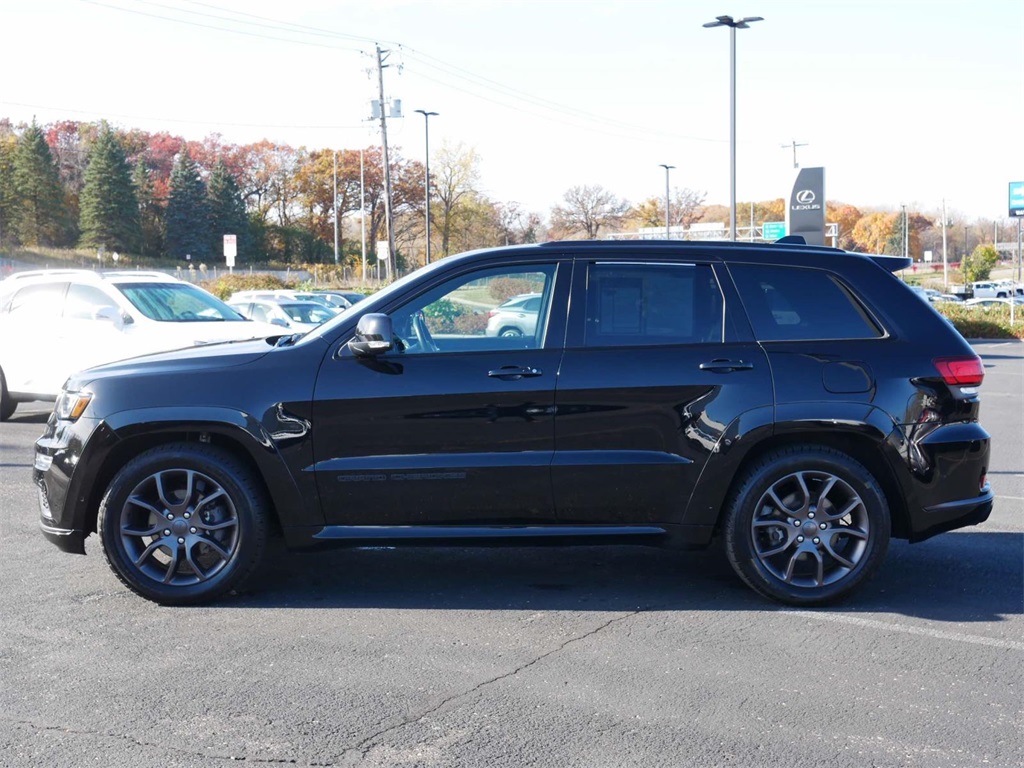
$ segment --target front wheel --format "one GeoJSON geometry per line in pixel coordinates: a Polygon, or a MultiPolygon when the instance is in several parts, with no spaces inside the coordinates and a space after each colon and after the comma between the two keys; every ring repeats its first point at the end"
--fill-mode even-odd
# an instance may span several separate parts
{"type": "Polygon", "coordinates": [[[103,497],[99,512],[98,527],[104,553],[113,572],[128,588],[148,599],[164,605],[192,605],[208,602],[240,586],[258,566],[266,546],[268,523],[263,490],[251,471],[228,452],[210,445],[177,443],[156,447],[139,455],[117,473],[103,497]]]}
{"type": "Polygon", "coordinates": [[[884,558],[890,535],[890,515],[885,496],[868,469],[847,455],[827,447],[803,446],[777,450],[760,459],[748,469],[727,502],[724,521],[726,553],[733,568],[747,584],[762,594],[789,605],[812,605],[832,602],[845,597],[871,576],[884,558]]]}

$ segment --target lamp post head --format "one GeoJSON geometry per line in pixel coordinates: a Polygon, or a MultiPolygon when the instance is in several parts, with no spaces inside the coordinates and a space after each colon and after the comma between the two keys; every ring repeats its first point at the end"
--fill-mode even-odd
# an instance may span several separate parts
{"type": "Polygon", "coordinates": [[[666,172],[672,169],[675,169],[675,166],[666,164],[659,164],[659,167],[665,168],[666,172]]]}
{"type": "Polygon", "coordinates": [[[734,19],[730,16],[726,15],[716,17],[716,21],[703,24],[703,27],[708,28],[723,26],[727,26],[736,29],[744,29],[749,28],[749,23],[764,20],[763,17],[746,17],[739,19],[734,19]]]}
{"type": "Polygon", "coordinates": [[[436,116],[440,113],[419,109],[415,110],[415,112],[423,115],[426,121],[431,116],[436,116]]]}

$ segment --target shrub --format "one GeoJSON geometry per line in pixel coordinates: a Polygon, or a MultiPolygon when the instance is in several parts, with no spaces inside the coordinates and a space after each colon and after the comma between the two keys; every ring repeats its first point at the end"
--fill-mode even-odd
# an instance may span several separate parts
{"type": "Polygon", "coordinates": [[[939,312],[948,318],[964,337],[970,339],[985,339],[1024,338],[1024,306],[1015,307],[1014,325],[1010,325],[1010,309],[1008,305],[984,309],[980,307],[970,307],[955,303],[950,302],[933,305],[939,312]]]}
{"type": "Polygon", "coordinates": [[[538,293],[542,291],[543,285],[540,281],[518,278],[500,277],[489,282],[488,291],[499,305],[514,296],[526,293],[538,293]]]}
{"type": "Polygon", "coordinates": [[[275,290],[293,287],[274,275],[268,274],[255,273],[251,274],[230,274],[224,275],[214,280],[204,281],[199,285],[223,300],[227,300],[234,292],[245,290],[275,290]]]}

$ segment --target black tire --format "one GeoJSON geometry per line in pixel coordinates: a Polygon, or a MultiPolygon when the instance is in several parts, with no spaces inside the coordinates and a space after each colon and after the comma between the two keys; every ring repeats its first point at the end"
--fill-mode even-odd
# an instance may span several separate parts
{"type": "Polygon", "coordinates": [[[499,337],[505,337],[512,338],[521,337],[525,334],[518,328],[514,327],[506,327],[500,330],[499,337]]]}
{"type": "Polygon", "coordinates": [[[240,587],[258,567],[265,553],[269,524],[264,491],[251,471],[228,452],[207,444],[177,443],[155,447],[134,458],[117,473],[105,492],[99,509],[98,530],[106,560],[117,578],[136,594],[163,605],[193,605],[206,603],[240,587]]]}
{"type": "Polygon", "coordinates": [[[840,451],[820,446],[795,446],[774,451],[759,459],[745,472],[726,503],[724,519],[725,547],[728,559],[739,576],[757,592],[785,604],[800,606],[825,604],[843,599],[872,575],[885,557],[891,530],[889,507],[883,492],[867,468],[840,451]]]}
{"type": "Polygon", "coordinates": [[[5,378],[1,369],[0,371],[0,421],[7,421],[14,413],[17,407],[17,402],[12,399],[8,392],[5,378]]]}

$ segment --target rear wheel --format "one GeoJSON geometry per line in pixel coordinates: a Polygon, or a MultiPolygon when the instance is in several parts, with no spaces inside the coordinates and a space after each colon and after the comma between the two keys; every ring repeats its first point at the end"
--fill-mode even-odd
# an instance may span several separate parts
{"type": "Polygon", "coordinates": [[[870,577],[884,558],[890,535],[890,513],[883,493],[868,469],[844,453],[825,447],[805,446],[782,449],[768,454],[749,468],[727,503],[724,523],[726,552],[731,565],[747,584],[766,596],[791,605],[822,604],[842,599],[870,577]]]}
{"type": "Polygon", "coordinates": [[[499,335],[502,337],[520,337],[524,335],[521,330],[515,327],[506,327],[501,330],[499,335]]]}
{"type": "Polygon", "coordinates": [[[114,477],[100,505],[98,527],[104,553],[113,572],[129,588],[145,598],[164,605],[187,605],[208,602],[240,586],[257,568],[265,550],[268,526],[265,497],[251,470],[228,453],[213,446],[181,443],[155,447],[132,460],[114,477]]]}
{"type": "Polygon", "coordinates": [[[12,399],[7,389],[6,381],[2,370],[0,370],[0,421],[7,421],[13,414],[17,407],[17,402],[12,399]]]}

